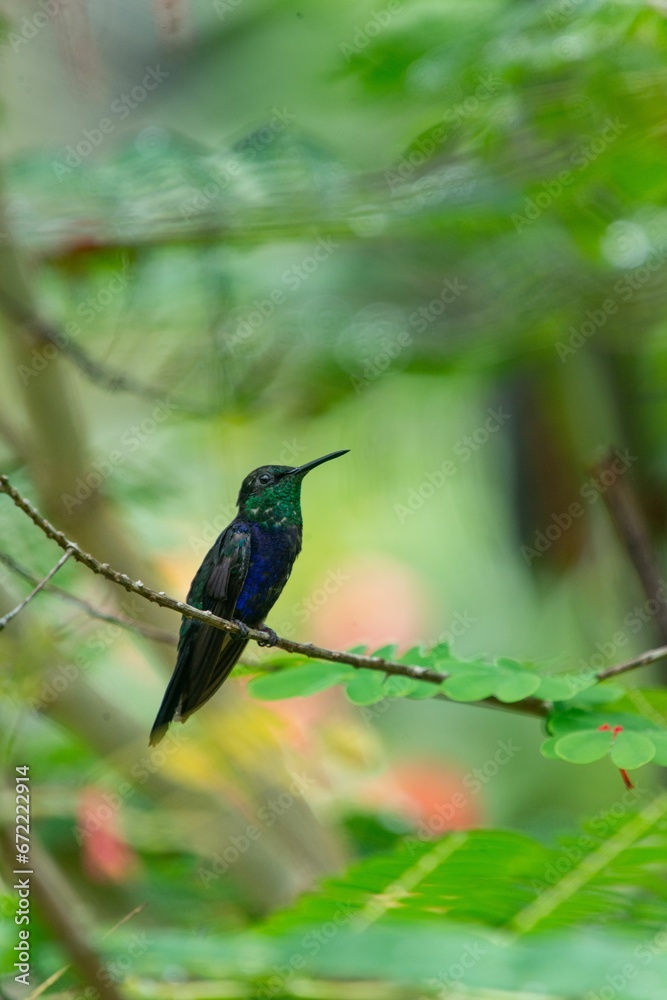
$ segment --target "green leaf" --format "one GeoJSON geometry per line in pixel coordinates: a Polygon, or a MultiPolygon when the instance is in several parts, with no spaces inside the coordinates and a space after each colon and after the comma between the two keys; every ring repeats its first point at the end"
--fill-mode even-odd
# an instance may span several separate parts
{"type": "Polygon", "coordinates": [[[656,747],[650,738],[639,733],[625,730],[616,735],[611,750],[611,759],[618,768],[631,769],[641,767],[653,759],[656,753],[656,747]]]}
{"type": "MultiPolygon", "coordinates": [[[[440,686],[426,681],[405,679],[407,684],[396,685],[392,694],[416,700],[431,698],[439,693],[440,686]]],[[[434,670],[441,669],[436,658],[432,652],[425,652],[421,647],[411,647],[398,658],[398,662],[411,665],[428,667],[434,670]]],[[[399,678],[392,678],[392,680],[402,680],[399,678]]]]}
{"type": "Polygon", "coordinates": [[[557,760],[561,759],[555,749],[555,747],[558,737],[551,737],[544,742],[540,747],[540,751],[543,756],[548,759],[557,760]]]}
{"type": "Polygon", "coordinates": [[[419,684],[424,682],[416,681],[410,678],[397,675],[392,675],[385,678],[384,688],[384,692],[385,697],[405,697],[419,684]]]}
{"type": "Polygon", "coordinates": [[[398,648],[396,644],[388,644],[370,653],[366,654],[372,657],[390,660],[395,660],[398,648]]]}
{"type": "Polygon", "coordinates": [[[362,668],[356,671],[354,676],[348,682],[346,686],[346,693],[349,700],[356,704],[365,705],[372,704],[385,698],[384,682],[386,675],[377,671],[362,668]]]}
{"type": "Polygon", "coordinates": [[[597,683],[592,686],[582,689],[576,694],[572,700],[578,705],[590,706],[610,704],[618,700],[624,694],[624,689],[617,685],[613,685],[609,683],[597,683]]]}
{"type": "Polygon", "coordinates": [[[432,663],[421,647],[415,646],[405,651],[398,659],[398,662],[409,664],[429,666],[432,663]]]}
{"type": "Polygon", "coordinates": [[[421,650],[420,655],[422,659],[411,661],[426,666],[431,666],[436,670],[441,662],[450,660],[454,658],[452,654],[450,644],[444,641],[426,649],[421,650]]]}
{"type": "MultiPolygon", "coordinates": [[[[497,657],[496,662],[497,666],[504,668],[504,669],[522,673],[529,672],[527,665],[508,657],[497,657]]],[[[533,673],[532,668],[529,673],[533,673]]]]}
{"type": "Polygon", "coordinates": [[[354,668],[344,664],[334,664],[326,662],[315,661],[299,666],[261,675],[249,682],[248,688],[253,697],[263,700],[277,700],[299,696],[307,696],[324,690],[336,684],[348,676],[354,668]]]}
{"type": "Polygon", "coordinates": [[[655,748],[655,755],[653,759],[656,764],[667,765],[667,731],[663,730],[653,730],[650,734],[651,740],[655,748]]]}
{"type": "Polygon", "coordinates": [[[443,685],[443,689],[449,698],[456,701],[475,701],[483,699],[493,695],[497,682],[497,672],[492,668],[485,669],[470,667],[470,669],[447,679],[443,685]]]}
{"type": "MultiPolygon", "coordinates": [[[[449,922],[473,921],[488,927],[520,927],[525,931],[547,927],[598,924],[604,934],[609,932],[610,912],[617,923],[625,913],[645,912],[649,895],[656,912],[667,918],[667,886],[655,876],[656,849],[667,852],[667,792],[649,801],[638,814],[628,809],[615,820],[598,820],[566,847],[549,848],[538,841],[513,832],[480,830],[452,833],[436,841],[409,836],[395,850],[358,861],[346,873],[328,878],[315,892],[307,893],[288,909],[269,918],[267,930],[279,934],[308,926],[322,926],[327,920],[341,920],[353,926],[360,916],[358,933],[364,934],[367,926],[404,926],[406,921],[415,921],[422,929],[446,927],[449,922]],[[646,886],[641,895],[627,891],[628,884],[646,886]],[[585,877],[572,879],[570,874],[579,867],[585,877]],[[595,864],[589,868],[586,861],[595,854],[595,864]],[[628,835],[615,836],[623,828],[628,835]]],[[[446,822],[447,812],[433,814],[446,822]]],[[[553,957],[562,963],[562,952],[553,957]]]]}
{"type": "Polygon", "coordinates": [[[574,682],[566,677],[544,677],[540,679],[540,684],[536,693],[539,698],[548,701],[565,701],[575,696],[579,689],[575,686],[574,682]]]}
{"type": "Polygon", "coordinates": [[[535,693],[540,685],[541,679],[531,668],[513,659],[501,657],[497,659],[496,664],[498,679],[494,694],[501,701],[508,703],[519,701],[535,693]]]}
{"type": "Polygon", "coordinates": [[[534,694],[540,686],[540,677],[524,669],[522,673],[508,673],[501,677],[495,688],[495,696],[501,701],[507,703],[519,701],[534,694]]]}
{"type": "Polygon", "coordinates": [[[442,685],[433,683],[426,681],[416,681],[415,686],[406,696],[412,700],[423,700],[434,697],[442,692],[442,685]]]}
{"type": "MultiPolygon", "coordinates": [[[[593,728],[593,720],[598,716],[594,714],[579,708],[557,709],[549,715],[547,724],[549,731],[555,735],[562,735],[583,730],[589,730],[593,728]]],[[[600,723],[609,722],[607,715],[599,717],[600,723]]]]}
{"type": "Polygon", "coordinates": [[[612,743],[612,731],[587,730],[568,734],[557,739],[555,745],[555,751],[560,758],[571,763],[584,764],[598,760],[607,755],[612,743]]]}
{"type": "MultiPolygon", "coordinates": [[[[425,840],[408,837],[396,850],[355,863],[346,873],[328,878],[316,892],[305,894],[290,908],[269,918],[269,930],[280,932],[307,924],[320,925],[340,913],[342,903],[349,920],[369,907],[373,906],[373,923],[390,925],[409,918],[421,920],[423,926],[441,924],[444,919],[479,918],[484,922],[503,923],[534,897],[529,881],[530,875],[543,872],[550,857],[549,849],[529,838],[512,832],[482,830],[453,833],[435,840],[425,840]],[[400,906],[394,902],[391,886],[410,885],[410,893],[400,892],[400,906]],[[502,888],[496,875],[495,889],[493,871],[501,874],[502,888]]],[[[436,816],[444,823],[446,814],[436,816]]]]}

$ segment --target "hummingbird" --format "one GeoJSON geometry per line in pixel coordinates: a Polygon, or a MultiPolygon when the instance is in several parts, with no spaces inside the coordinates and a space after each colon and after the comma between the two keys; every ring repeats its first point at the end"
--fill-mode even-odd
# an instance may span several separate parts
{"type": "MultiPolygon", "coordinates": [[[[313,469],[348,452],[342,449],[297,467],[270,465],[260,467],[249,473],[243,481],[237,500],[238,514],[222,532],[206,555],[192,582],[187,598],[187,603],[248,628],[261,628],[267,632],[267,646],[276,641],[277,635],[262,622],[280,595],[289,577],[302,543],[301,488],[304,476],[313,469]]],[[[184,616],[180,629],[176,664],[151,731],[149,743],[154,746],[163,738],[171,721],[184,721],[209,700],[229,675],[248,642],[244,634],[232,634],[184,616]]]]}

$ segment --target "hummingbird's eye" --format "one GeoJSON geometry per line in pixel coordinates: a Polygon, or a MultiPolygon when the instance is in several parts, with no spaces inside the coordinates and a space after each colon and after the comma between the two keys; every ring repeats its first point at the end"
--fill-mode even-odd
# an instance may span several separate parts
{"type": "Polygon", "coordinates": [[[264,473],[258,477],[258,482],[262,484],[268,484],[271,480],[271,475],[267,473],[264,473]]]}

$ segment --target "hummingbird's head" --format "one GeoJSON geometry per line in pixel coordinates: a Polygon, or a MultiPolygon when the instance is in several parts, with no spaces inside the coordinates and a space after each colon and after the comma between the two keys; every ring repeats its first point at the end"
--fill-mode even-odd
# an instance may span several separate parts
{"type": "Polygon", "coordinates": [[[332,453],[298,467],[272,465],[260,467],[252,471],[243,481],[237,501],[240,512],[259,520],[268,519],[280,520],[284,519],[300,521],[300,494],[303,477],[314,468],[324,463],[347,453],[347,449],[332,453]]]}

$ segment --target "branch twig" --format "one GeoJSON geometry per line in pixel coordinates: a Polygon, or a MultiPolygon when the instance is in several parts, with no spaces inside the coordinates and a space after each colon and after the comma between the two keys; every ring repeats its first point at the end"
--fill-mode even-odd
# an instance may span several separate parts
{"type": "MultiPolygon", "coordinates": [[[[152,385],[141,383],[122,372],[111,368],[91,358],[82,346],[63,333],[55,326],[43,320],[0,288],[0,306],[7,316],[26,330],[38,346],[51,345],[69,359],[90,382],[111,393],[124,392],[161,402],[169,395],[168,391],[152,385]]],[[[180,407],[193,415],[207,416],[209,411],[182,401],[180,407]]]]}
{"type": "MultiPolygon", "coordinates": [[[[271,638],[265,631],[249,629],[240,623],[227,620],[169,597],[163,592],[155,592],[140,581],[133,581],[124,573],[114,570],[106,563],[101,563],[58,530],[25,498],[11,485],[7,476],[0,474],[0,491],[9,496],[18,508],[28,515],[35,525],[64,550],[71,549],[73,558],[94,572],[155,604],[177,612],[184,616],[225,631],[264,643],[271,638]]],[[[379,670],[385,673],[440,684],[450,675],[426,667],[403,664],[382,658],[326,649],[312,644],[305,644],[279,637],[273,645],[286,651],[300,654],[310,658],[321,659],[336,663],[344,663],[354,667],[379,670]]]]}
{"type": "Polygon", "coordinates": [[[660,660],[667,658],[667,646],[662,646],[642,653],[635,657],[621,663],[604,668],[596,674],[597,681],[602,681],[619,675],[642,666],[649,665],[660,660]]]}
{"type": "MultiPolygon", "coordinates": [[[[213,627],[266,644],[267,633],[257,629],[248,629],[239,623],[221,618],[169,597],[163,592],[155,592],[140,581],[133,581],[125,574],[115,570],[105,563],[101,563],[58,530],[35,509],[33,505],[14,488],[5,475],[0,475],[0,493],[5,493],[33,522],[43,533],[90,570],[156,604],[213,627]]],[[[450,675],[426,667],[402,663],[382,658],[329,649],[278,637],[272,645],[285,651],[328,662],[347,664],[355,668],[376,670],[392,676],[401,676],[440,685],[450,675]]],[[[667,645],[643,653],[632,659],[603,669],[595,675],[598,682],[667,657],[667,645]]],[[[548,714],[550,704],[533,697],[526,698],[519,702],[505,703],[491,697],[474,703],[543,717],[548,714]]]]}
{"type": "MultiPolygon", "coordinates": [[[[624,546],[647,598],[655,601],[662,585],[659,563],[650,539],[650,531],[638,496],[625,472],[626,465],[620,473],[615,466],[620,456],[613,448],[593,470],[593,475],[604,483],[604,474],[608,477],[609,483],[601,494],[620,540],[624,546]]],[[[667,604],[657,600],[657,608],[654,614],[654,620],[659,639],[667,644],[667,604]]]]}
{"type": "MultiPolygon", "coordinates": [[[[52,585],[43,586],[45,592],[69,603],[79,608],[92,618],[118,625],[127,630],[136,632],[148,639],[170,645],[176,646],[178,641],[177,635],[171,632],[127,618],[103,611],[77,596],[59,587],[52,585]]],[[[6,553],[0,552],[0,563],[4,563],[10,570],[34,585],[39,582],[37,578],[6,553]]]]}
{"type": "Polygon", "coordinates": [[[52,579],[65,562],[73,555],[73,551],[71,547],[67,547],[63,555],[57,563],[23,600],[19,604],[0,619],[0,630],[4,629],[8,623],[20,613],[41,590],[47,585],[49,580],[52,579]]]}
{"type": "Polygon", "coordinates": [[[69,358],[90,381],[111,392],[122,391],[160,400],[164,398],[165,392],[154,387],[141,384],[121,372],[114,371],[93,360],[80,345],[73,341],[54,326],[35,315],[4,291],[0,289],[0,303],[4,312],[15,322],[27,330],[38,344],[50,344],[69,358]]]}

